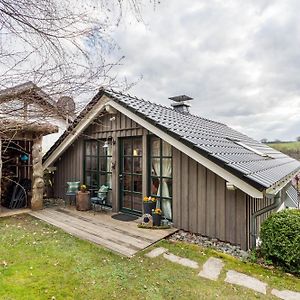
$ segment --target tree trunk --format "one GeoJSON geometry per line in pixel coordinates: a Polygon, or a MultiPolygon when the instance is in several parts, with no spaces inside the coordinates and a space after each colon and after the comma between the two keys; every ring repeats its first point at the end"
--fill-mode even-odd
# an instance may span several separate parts
{"type": "Polygon", "coordinates": [[[32,192],[31,209],[34,210],[39,210],[43,208],[43,203],[44,181],[43,177],[42,156],[42,136],[40,136],[35,139],[34,138],[32,149],[33,172],[32,179],[33,180],[32,185],[32,192]]]}

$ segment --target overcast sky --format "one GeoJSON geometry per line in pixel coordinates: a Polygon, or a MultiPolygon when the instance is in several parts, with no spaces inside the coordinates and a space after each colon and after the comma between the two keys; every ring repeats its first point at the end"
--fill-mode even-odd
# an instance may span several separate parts
{"type": "Polygon", "coordinates": [[[144,7],[143,14],[145,24],[139,23],[128,17],[113,35],[120,46],[120,54],[125,55],[124,65],[118,69],[119,75],[126,75],[131,82],[143,77],[130,91],[131,94],[156,102],[169,105],[168,97],[183,94],[193,97],[191,112],[224,123],[257,139],[272,139],[293,140],[300,135],[300,23],[299,18],[300,4],[299,0],[255,0],[251,1],[231,0],[222,1],[214,0],[162,0],[160,5],[155,9],[150,5],[144,7]]]}

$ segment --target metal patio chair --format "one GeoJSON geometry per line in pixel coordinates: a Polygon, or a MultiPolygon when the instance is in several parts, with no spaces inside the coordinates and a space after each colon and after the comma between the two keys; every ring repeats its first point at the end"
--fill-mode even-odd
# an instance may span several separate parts
{"type": "Polygon", "coordinates": [[[96,196],[92,197],[91,198],[91,202],[92,208],[95,215],[96,210],[96,206],[100,206],[100,209],[103,210],[103,206],[105,206],[107,201],[107,196],[109,189],[109,187],[105,185],[102,185],[98,191],[96,191],[96,196]]]}
{"type": "MultiPolygon", "coordinates": [[[[74,197],[74,204],[76,204],[76,195],[79,190],[80,185],[80,181],[76,181],[74,182],[67,182],[67,189],[66,196],[70,197],[69,198],[69,202],[70,206],[72,202],[72,197],[74,197]]],[[[64,199],[64,205],[66,208],[66,199],[64,199]]]]}

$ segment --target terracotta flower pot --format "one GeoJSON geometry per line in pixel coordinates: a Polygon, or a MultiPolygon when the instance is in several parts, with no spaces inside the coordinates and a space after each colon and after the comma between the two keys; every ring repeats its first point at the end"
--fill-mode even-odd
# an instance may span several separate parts
{"type": "Polygon", "coordinates": [[[144,210],[144,214],[148,214],[152,215],[152,209],[155,209],[156,207],[156,202],[152,201],[145,201],[144,203],[143,201],[144,210]]]}
{"type": "Polygon", "coordinates": [[[155,213],[152,215],[153,219],[153,226],[160,226],[161,224],[161,218],[162,218],[161,214],[155,214],[155,213]]]}
{"type": "Polygon", "coordinates": [[[79,191],[76,196],[76,209],[79,211],[86,211],[91,209],[90,192],[83,192],[79,191]]]}

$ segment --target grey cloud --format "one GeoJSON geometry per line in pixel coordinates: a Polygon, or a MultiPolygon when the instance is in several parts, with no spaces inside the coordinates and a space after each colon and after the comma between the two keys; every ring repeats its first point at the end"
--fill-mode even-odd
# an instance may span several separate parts
{"type": "Polygon", "coordinates": [[[120,46],[120,52],[126,56],[125,64],[117,70],[121,76],[125,75],[133,81],[143,74],[143,80],[133,87],[130,93],[162,104],[169,105],[168,97],[184,93],[194,97],[192,109],[197,114],[223,122],[255,138],[282,139],[293,139],[300,134],[300,128],[297,116],[300,115],[300,54],[299,50],[300,36],[300,28],[297,14],[300,7],[300,3],[294,0],[278,1],[261,0],[245,1],[234,0],[230,1],[184,1],[174,0],[163,2],[155,12],[150,8],[144,12],[145,25],[132,23],[132,26],[120,27],[114,35],[120,46]]]}

